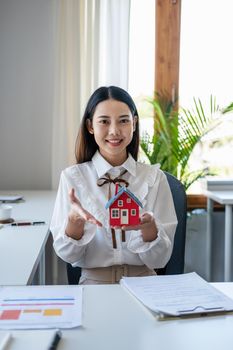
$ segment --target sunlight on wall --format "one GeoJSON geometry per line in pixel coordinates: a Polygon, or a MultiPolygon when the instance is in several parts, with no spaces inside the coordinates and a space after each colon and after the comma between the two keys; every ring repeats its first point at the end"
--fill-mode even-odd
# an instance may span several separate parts
{"type": "Polygon", "coordinates": [[[134,0],[131,1],[130,28],[130,42],[129,65],[129,93],[135,98],[147,95],[152,96],[154,88],[154,65],[155,43],[155,1],[153,0],[134,0]]]}
{"type": "MultiPolygon", "coordinates": [[[[131,1],[130,14],[130,23],[129,68],[129,81],[128,90],[136,103],[140,118],[140,134],[142,135],[144,131],[153,130],[153,109],[151,105],[145,102],[145,98],[153,96],[154,90],[154,75],[155,43],[155,0],[134,0],[131,1]]],[[[143,152],[140,152],[140,159],[147,162],[148,161],[143,152]]]]}

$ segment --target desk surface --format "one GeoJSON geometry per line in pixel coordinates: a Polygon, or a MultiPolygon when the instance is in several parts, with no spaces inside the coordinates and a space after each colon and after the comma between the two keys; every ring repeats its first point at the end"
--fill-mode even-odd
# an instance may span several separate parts
{"type": "Polygon", "coordinates": [[[215,201],[216,201],[221,204],[225,205],[230,204],[230,205],[233,204],[233,191],[225,191],[221,190],[223,191],[205,191],[205,193],[204,194],[209,198],[215,201]]]}
{"type": "MultiPolygon", "coordinates": [[[[13,220],[38,221],[45,221],[46,225],[34,226],[28,226],[16,227],[8,226],[0,229],[0,285],[25,285],[31,283],[32,280],[49,235],[49,224],[51,217],[55,199],[56,191],[15,191],[13,192],[24,196],[24,201],[10,204],[13,208],[12,213],[13,220]]],[[[1,191],[0,195],[9,194],[12,192],[1,191]]]]}
{"type": "MultiPolygon", "coordinates": [[[[131,349],[136,350],[187,350],[205,349],[216,350],[222,349],[227,350],[232,348],[233,315],[216,316],[188,319],[179,319],[167,321],[157,321],[150,311],[148,310],[127,291],[118,285],[84,286],[83,326],[75,329],[62,331],[63,336],[57,350],[75,350],[79,349],[86,350],[127,350],[131,349]]],[[[11,350],[21,350],[30,349],[37,350],[46,349],[46,331],[37,330],[39,331],[13,331],[13,340],[10,347],[11,350]]],[[[229,296],[233,297],[233,283],[217,283],[220,289],[226,292],[229,296]]]]}

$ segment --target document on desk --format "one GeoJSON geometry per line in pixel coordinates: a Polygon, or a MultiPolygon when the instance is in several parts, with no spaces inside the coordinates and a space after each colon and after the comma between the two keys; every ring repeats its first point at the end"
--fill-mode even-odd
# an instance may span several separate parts
{"type": "Polygon", "coordinates": [[[0,329],[34,329],[57,328],[71,328],[79,326],[82,324],[82,292],[83,288],[80,286],[25,286],[13,287],[0,287],[0,329]]]}
{"type": "Polygon", "coordinates": [[[120,283],[125,287],[138,299],[158,316],[158,319],[161,319],[172,316],[203,315],[211,313],[220,313],[222,312],[233,311],[233,300],[231,299],[211,285],[203,279],[197,274],[193,272],[185,274],[142,277],[123,277],[120,283]]]}

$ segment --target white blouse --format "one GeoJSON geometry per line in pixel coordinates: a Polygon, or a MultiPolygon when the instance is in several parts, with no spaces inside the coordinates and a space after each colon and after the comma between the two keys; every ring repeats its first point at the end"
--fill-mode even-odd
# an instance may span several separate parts
{"type": "MultiPolygon", "coordinates": [[[[86,268],[102,267],[125,264],[136,265],[146,265],[151,269],[164,267],[172,254],[174,236],[177,222],[172,196],[165,174],[159,169],[159,165],[149,165],[136,162],[130,154],[128,158],[121,166],[112,167],[97,151],[91,161],[69,167],[62,172],[50,228],[53,235],[55,251],[59,257],[75,266],[86,268]],[[108,193],[109,183],[99,188],[96,181],[107,173],[113,178],[117,177],[125,168],[127,172],[121,177],[129,182],[129,189],[140,201],[143,205],[142,213],[148,211],[153,213],[158,230],[158,236],[153,242],[144,242],[140,230],[125,231],[126,242],[121,242],[121,230],[116,230],[117,249],[113,249],[112,242],[111,229],[109,223],[109,213],[105,206],[108,200],[108,193]],[[70,208],[69,193],[71,188],[75,188],[75,193],[84,208],[90,212],[104,226],[100,227],[90,223],[85,223],[84,234],[80,240],[69,238],[65,233],[70,208]]],[[[115,194],[115,185],[111,184],[111,194],[115,194]]]]}

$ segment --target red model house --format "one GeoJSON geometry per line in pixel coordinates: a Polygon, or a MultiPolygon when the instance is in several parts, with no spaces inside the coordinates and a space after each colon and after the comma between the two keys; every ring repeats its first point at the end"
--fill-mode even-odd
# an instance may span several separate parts
{"type": "Polygon", "coordinates": [[[121,187],[121,188],[107,203],[105,207],[108,209],[109,207],[110,225],[113,226],[123,226],[136,225],[140,223],[139,216],[139,207],[143,207],[141,203],[135,195],[129,190],[125,187],[121,187]]]}

